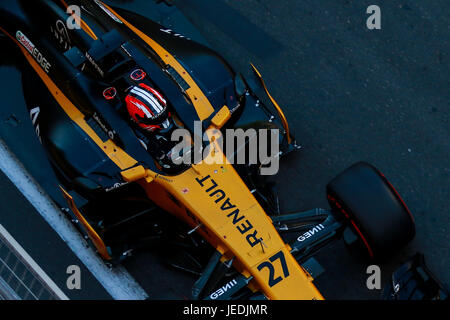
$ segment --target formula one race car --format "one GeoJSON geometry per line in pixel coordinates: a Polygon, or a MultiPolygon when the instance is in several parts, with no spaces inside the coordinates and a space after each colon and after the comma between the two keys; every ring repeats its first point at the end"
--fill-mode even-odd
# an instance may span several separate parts
{"type": "Polygon", "coordinates": [[[279,212],[276,194],[261,174],[268,161],[252,162],[244,156],[244,163],[233,164],[230,158],[251,147],[253,139],[279,145],[279,152],[269,156],[276,158],[298,148],[281,109],[269,93],[258,70],[253,65],[254,79],[246,80],[212,50],[161,26],[135,13],[107,5],[99,0],[3,0],[0,4],[0,31],[16,45],[15,49],[24,57],[23,87],[32,122],[60,182],[60,188],[68,204],[67,214],[103,258],[110,263],[118,263],[137,248],[152,246],[163,247],[168,260],[174,266],[201,275],[191,292],[194,299],[323,299],[313,283],[313,274],[305,263],[319,248],[344,235],[364,247],[371,258],[387,257],[410,241],[415,231],[413,217],[395,189],[379,171],[367,163],[357,163],[339,175],[327,185],[327,193],[331,210],[320,209],[284,215],[279,212]],[[258,133],[234,145],[231,153],[218,143],[217,132],[224,133],[228,130],[254,130],[258,133]],[[187,147],[175,152],[176,145],[171,138],[176,129],[183,129],[193,137],[187,147]],[[175,158],[191,159],[200,154],[200,161],[176,163],[175,158]],[[276,139],[262,135],[264,128],[276,133],[276,139]]]}

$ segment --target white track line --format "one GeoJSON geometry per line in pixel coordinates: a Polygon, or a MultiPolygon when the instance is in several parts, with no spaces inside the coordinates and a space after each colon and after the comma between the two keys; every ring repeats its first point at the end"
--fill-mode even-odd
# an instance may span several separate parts
{"type": "Polygon", "coordinates": [[[144,299],[148,297],[144,290],[140,286],[129,274],[123,267],[116,267],[109,269],[96,253],[91,249],[84,246],[85,241],[80,234],[62,213],[60,210],[29,174],[17,158],[9,150],[3,141],[0,138],[0,168],[5,174],[36,209],[47,222],[85,265],[114,299],[123,300],[137,300],[144,299]]]}
{"type": "Polygon", "coordinates": [[[38,276],[54,294],[57,297],[61,300],[70,300],[64,293],[42,269],[22,247],[11,235],[0,223],[0,238],[3,238],[14,250],[20,257],[38,276]]]}

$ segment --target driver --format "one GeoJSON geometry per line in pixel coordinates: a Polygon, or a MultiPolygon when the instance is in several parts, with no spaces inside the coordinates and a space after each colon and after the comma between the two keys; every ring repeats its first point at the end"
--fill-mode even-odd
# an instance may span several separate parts
{"type": "Polygon", "coordinates": [[[127,110],[132,120],[142,129],[147,132],[152,132],[157,133],[167,131],[171,126],[170,115],[167,109],[167,105],[166,101],[161,94],[154,89],[143,83],[140,84],[131,88],[128,93],[125,99],[127,110]]]}
{"type": "Polygon", "coordinates": [[[137,137],[141,144],[145,149],[154,153],[160,165],[166,169],[170,169],[173,165],[170,155],[170,151],[173,147],[173,142],[168,138],[173,127],[172,123],[171,116],[167,109],[167,102],[159,92],[144,83],[132,86],[125,98],[125,102],[128,113],[132,120],[140,128],[142,132],[136,131],[137,137]],[[144,133],[151,133],[151,135],[147,135],[144,133]],[[151,140],[150,136],[156,138],[151,140]]]}

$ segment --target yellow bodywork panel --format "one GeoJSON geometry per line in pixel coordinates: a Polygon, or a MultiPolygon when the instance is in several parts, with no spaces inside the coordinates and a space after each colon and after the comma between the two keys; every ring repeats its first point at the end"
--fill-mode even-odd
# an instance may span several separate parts
{"type": "MultiPolygon", "coordinates": [[[[198,231],[213,244],[227,250],[229,255],[235,257],[240,267],[253,276],[253,284],[264,292],[269,299],[322,299],[321,295],[312,283],[310,278],[291,254],[289,246],[285,244],[274,227],[271,220],[266,214],[233,167],[227,161],[225,156],[221,153],[223,160],[223,164],[208,164],[208,156],[203,162],[196,165],[196,170],[190,169],[177,176],[168,176],[156,175],[150,184],[141,181],[141,185],[146,189],[149,197],[156,203],[165,209],[177,215],[182,216],[193,226],[201,225],[198,231]],[[176,199],[178,203],[171,203],[167,197],[167,193],[176,199]]],[[[215,160],[220,151],[215,153],[215,160]]]]}
{"type": "Polygon", "coordinates": [[[212,119],[211,122],[216,128],[222,128],[229,119],[230,119],[231,115],[229,108],[227,106],[223,106],[216,114],[212,119]]]}

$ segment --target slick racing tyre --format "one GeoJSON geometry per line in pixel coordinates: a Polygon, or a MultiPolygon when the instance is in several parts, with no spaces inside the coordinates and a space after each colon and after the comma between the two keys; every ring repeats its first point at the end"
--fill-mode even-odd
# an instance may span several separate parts
{"type": "Polygon", "coordinates": [[[398,193],[381,172],[368,163],[359,162],[347,169],[332,180],[327,186],[327,198],[333,210],[344,217],[349,223],[350,228],[355,232],[367,250],[369,255],[373,259],[383,259],[393,254],[411,241],[415,233],[414,218],[398,193]]]}

